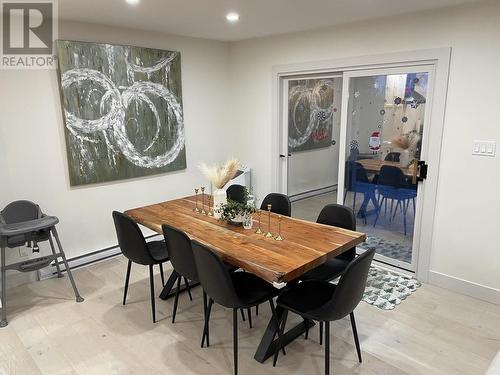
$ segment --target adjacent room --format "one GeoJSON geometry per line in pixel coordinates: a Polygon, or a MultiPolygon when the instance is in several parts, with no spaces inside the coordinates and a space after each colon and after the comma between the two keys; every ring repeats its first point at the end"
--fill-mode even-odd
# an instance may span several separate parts
{"type": "Polygon", "coordinates": [[[496,0],[306,0],[106,0],[2,0],[0,4],[0,374],[433,374],[500,375],[500,249],[494,237],[500,231],[500,160],[497,153],[500,129],[495,111],[500,77],[500,2],[496,0]]]}

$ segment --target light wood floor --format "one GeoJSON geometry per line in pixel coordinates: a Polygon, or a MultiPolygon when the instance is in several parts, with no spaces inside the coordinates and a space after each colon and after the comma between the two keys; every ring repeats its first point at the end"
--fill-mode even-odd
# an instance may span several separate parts
{"type": "MultiPolygon", "coordinates": [[[[211,347],[202,349],[199,345],[202,326],[201,292],[198,287],[194,292],[195,301],[190,302],[186,294],[181,296],[176,324],[171,324],[172,299],[166,302],[157,299],[157,324],[151,323],[147,267],[133,266],[127,306],[121,304],[126,263],[123,258],[117,258],[73,272],[81,292],[86,299],[84,303],[75,304],[67,278],[46,280],[9,289],[9,327],[0,330],[0,374],[177,374],[230,374],[232,369],[232,344],[231,311],[216,307],[211,320],[211,347]]],[[[348,319],[333,323],[332,354],[333,374],[484,374],[500,349],[500,307],[431,286],[425,285],[392,311],[382,311],[361,301],[356,311],[364,362],[358,365],[348,319]]],[[[264,365],[254,361],[253,356],[270,315],[268,306],[261,306],[261,313],[255,318],[253,330],[240,320],[240,374],[323,374],[323,348],[318,343],[318,329],[312,329],[308,342],[302,338],[287,346],[288,356],[281,356],[276,369],[268,360],[264,365]]],[[[160,280],[157,274],[156,284],[158,295],[160,291],[160,280]]]]}

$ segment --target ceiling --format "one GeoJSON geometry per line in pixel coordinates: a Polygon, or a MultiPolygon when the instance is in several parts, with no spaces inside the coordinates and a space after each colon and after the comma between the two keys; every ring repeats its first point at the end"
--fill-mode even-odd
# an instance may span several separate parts
{"type": "Polygon", "coordinates": [[[344,23],[456,5],[477,0],[297,0],[142,0],[136,5],[130,5],[124,0],[59,0],[59,18],[64,19],[111,25],[130,28],[226,41],[235,41],[245,39],[307,30],[344,23]],[[224,17],[230,10],[240,13],[240,21],[235,24],[229,24],[224,17]]]}

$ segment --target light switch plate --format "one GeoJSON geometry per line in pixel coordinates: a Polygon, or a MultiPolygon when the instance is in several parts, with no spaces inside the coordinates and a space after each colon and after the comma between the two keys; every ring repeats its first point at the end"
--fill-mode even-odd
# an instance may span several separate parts
{"type": "Polygon", "coordinates": [[[480,141],[477,140],[473,141],[473,146],[472,153],[473,155],[494,157],[496,154],[496,142],[494,141],[480,141]]]}

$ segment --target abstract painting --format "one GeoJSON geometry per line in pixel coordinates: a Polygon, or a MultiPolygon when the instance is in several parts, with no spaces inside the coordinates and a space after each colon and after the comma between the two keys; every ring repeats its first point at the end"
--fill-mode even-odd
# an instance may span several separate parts
{"type": "Polygon", "coordinates": [[[74,186],[152,175],[186,168],[185,140],[182,102],[181,63],[179,52],[129,46],[57,40],[57,49],[61,96],[64,117],[65,133],[70,184],[74,186]]]}
{"type": "Polygon", "coordinates": [[[288,97],[288,144],[290,152],[302,151],[320,148],[328,147],[332,144],[333,117],[337,110],[334,101],[334,78],[327,78],[323,79],[313,79],[289,80],[288,97]]]}

